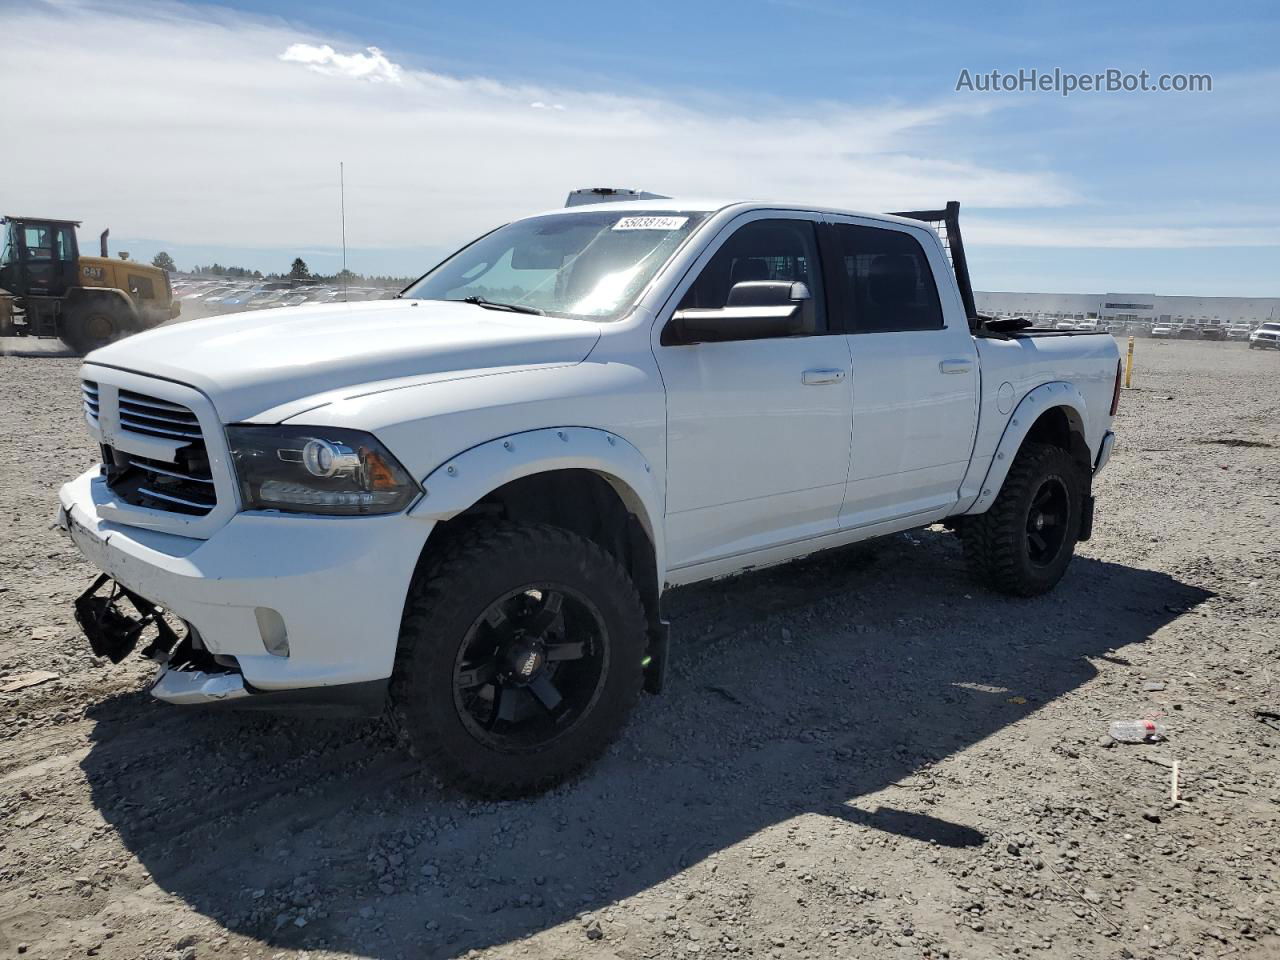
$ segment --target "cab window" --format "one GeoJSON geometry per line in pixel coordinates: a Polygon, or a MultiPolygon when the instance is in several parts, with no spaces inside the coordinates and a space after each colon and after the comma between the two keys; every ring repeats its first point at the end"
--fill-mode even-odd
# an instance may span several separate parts
{"type": "Polygon", "coordinates": [[[679,309],[701,308],[718,309],[728,305],[730,292],[736,284],[755,281],[800,282],[808,287],[812,298],[802,303],[802,333],[816,333],[826,330],[814,224],[809,220],[765,219],[751,222],[739,228],[721,247],[703,269],[680,303],[679,309]]]}
{"type": "Polygon", "coordinates": [[[151,300],[155,298],[153,282],[150,278],[130,274],[127,278],[128,287],[131,293],[135,298],[145,300],[151,300]]]}
{"type": "Polygon", "coordinates": [[[46,227],[27,226],[23,230],[24,246],[29,257],[40,259],[50,259],[52,255],[52,242],[51,231],[46,227]]]}
{"type": "Polygon", "coordinates": [[[56,259],[65,262],[75,260],[75,248],[73,235],[71,227],[58,227],[55,233],[56,259]]]}
{"type": "Polygon", "coordinates": [[[931,267],[920,243],[906,232],[849,224],[835,224],[834,229],[840,260],[843,264],[852,315],[846,319],[850,333],[931,330],[943,329],[943,316],[931,267]]]}

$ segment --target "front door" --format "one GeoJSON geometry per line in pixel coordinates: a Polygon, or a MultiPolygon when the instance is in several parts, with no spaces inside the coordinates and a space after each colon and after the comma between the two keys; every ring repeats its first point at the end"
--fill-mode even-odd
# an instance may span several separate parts
{"type": "Polygon", "coordinates": [[[21,269],[20,292],[25,295],[62,297],[76,281],[77,257],[73,227],[67,224],[26,222],[18,222],[15,231],[19,245],[21,269]]]}
{"type": "Polygon", "coordinates": [[[697,264],[678,300],[680,308],[724,308],[735,284],[763,281],[800,282],[812,293],[795,332],[782,336],[669,346],[654,344],[667,400],[667,566],[672,570],[750,553],[760,549],[835,531],[847,477],[851,418],[850,357],[845,337],[828,326],[824,285],[813,218],[759,210],[734,222],[697,264]]]}

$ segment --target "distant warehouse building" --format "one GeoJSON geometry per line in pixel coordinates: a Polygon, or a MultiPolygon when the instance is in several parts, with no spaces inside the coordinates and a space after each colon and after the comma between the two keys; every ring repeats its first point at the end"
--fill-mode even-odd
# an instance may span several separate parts
{"type": "Polygon", "coordinates": [[[999,316],[1036,316],[1054,319],[1100,319],[1118,322],[1133,321],[1187,323],[1258,324],[1270,320],[1280,320],[1280,297],[1262,298],[1167,296],[1129,293],[1073,294],[991,292],[975,292],[979,312],[999,316]]]}

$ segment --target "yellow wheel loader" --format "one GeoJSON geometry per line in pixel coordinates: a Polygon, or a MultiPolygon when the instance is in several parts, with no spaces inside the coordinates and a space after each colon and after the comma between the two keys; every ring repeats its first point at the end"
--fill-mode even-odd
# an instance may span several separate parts
{"type": "Polygon", "coordinates": [[[126,336],[159,324],[178,315],[181,306],[174,301],[167,271],[129,260],[123,252],[117,260],[107,256],[107,230],[101,234],[101,257],[80,256],[76,233],[79,222],[30,217],[6,216],[0,218],[4,246],[0,256],[0,336],[56,337],[81,354],[126,336]]]}

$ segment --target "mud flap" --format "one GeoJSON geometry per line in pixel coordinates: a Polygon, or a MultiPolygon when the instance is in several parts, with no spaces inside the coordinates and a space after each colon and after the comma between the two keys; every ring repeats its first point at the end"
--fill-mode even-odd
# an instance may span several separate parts
{"type": "Polygon", "coordinates": [[[153,624],[157,629],[157,637],[143,654],[150,656],[160,651],[170,652],[178,643],[178,636],[163,618],[159,607],[128,590],[103,573],[74,603],[75,618],[95,655],[106,658],[113,663],[119,663],[132,652],[144,630],[153,624]],[[136,612],[133,616],[120,608],[121,600],[128,600],[136,612]],[[105,596],[98,594],[109,582],[112,588],[105,596]]]}
{"type": "Polygon", "coordinates": [[[1094,523],[1095,505],[1095,497],[1090,495],[1083,498],[1082,505],[1081,523],[1077,540],[1081,542],[1088,541],[1091,537],[1094,523]]]}
{"type": "Polygon", "coordinates": [[[670,626],[667,620],[659,620],[656,626],[650,628],[648,652],[644,662],[644,674],[643,689],[650,694],[660,694],[665,685],[669,656],[670,638],[670,626]]]}

